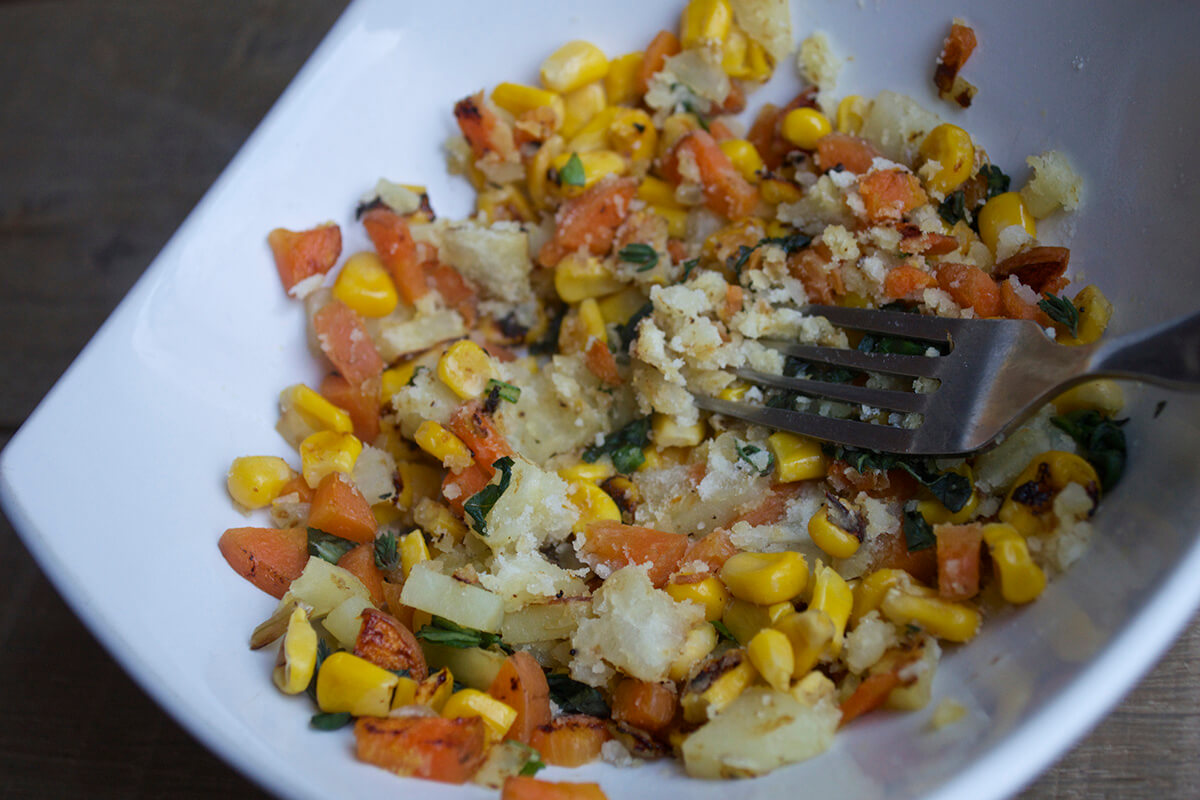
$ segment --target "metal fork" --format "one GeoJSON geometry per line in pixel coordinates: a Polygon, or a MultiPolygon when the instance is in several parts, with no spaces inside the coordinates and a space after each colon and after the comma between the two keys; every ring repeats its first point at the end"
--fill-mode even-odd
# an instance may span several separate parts
{"type": "Polygon", "coordinates": [[[840,327],[949,347],[947,354],[934,356],[860,352],[854,349],[813,346],[774,340],[759,340],[762,344],[811,363],[906,377],[936,379],[937,388],[927,393],[871,388],[848,384],[770,374],[747,369],[737,370],[738,376],[752,383],[883,410],[921,415],[918,426],[909,428],[696,395],[699,407],[776,429],[785,430],[856,448],[919,455],[961,455],[982,449],[1032,415],[1045,401],[1071,386],[1095,377],[1131,378],[1175,389],[1200,389],[1200,312],[1109,341],[1085,346],[1065,346],[1054,343],[1035,322],[1015,320],[970,320],[941,318],[910,313],[810,305],[804,312],[821,316],[840,327]]]}

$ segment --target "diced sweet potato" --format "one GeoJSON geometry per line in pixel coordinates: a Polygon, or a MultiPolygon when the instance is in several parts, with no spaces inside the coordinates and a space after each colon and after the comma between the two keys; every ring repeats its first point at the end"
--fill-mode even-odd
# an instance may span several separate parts
{"type": "Polygon", "coordinates": [[[699,169],[706,206],[711,210],[732,220],[741,219],[753,213],[758,203],[757,189],[746,180],[708,132],[698,129],[685,135],[676,146],[676,157],[683,153],[689,153],[699,169]]]}
{"type": "Polygon", "coordinates": [[[548,782],[531,777],[518,775],[507,777],[502,789],[501,800],[608,800],[606,796],[597,783],[548,782]]]}
{"type": "Polygon", "coordinates": [[[623,380],[618,370],[617,364],[613,355],[607,344],[599,339],[591,339],[585,353],[585,363],[589,371],[594,375],[604,384],[608,386],[618,386],[622,384],[623,380]]]}
{"type": "Polygon", "coordinates": [[[373,603],[380,606],[385,600],[383,589],[383,576],[375,562],[375,550],[373,542],[360,544],[346,552],[337,562],[337,566],[344,568],[360,579],[369,592],[373,603]]]}
{"type": "Polygon", "coordinates": [[[391,273],[398,290],[405,301],[411,304],[428,292],[426,277],[419,260],[417,246],[412,237],[407,222],[404,218],[387,208],[373,208],[363,216],[362,222],[378,254],[391,273]]]}
{"type": "Polygon", "coordinates": [[[539,751],[545,763],[558,766],[571,767],[581,766],[598,758],[603,744],[611,737],[604,719],[577,714],[558,717],[547,724],[539,727],[533,732],[529,744],[539,751]]]}
{"type": "Polygon", "coordinates": [[[339,473],[332,473],[321,480],[315,492],[310,509],[309,526],[345,539],[362,543],[373,542],[378,526],[369,504],[356,487],[339,473]]]}
{"type": "Polygon", "coordinates": [[[663,69],[666,59],[681,52],[681,45],[675,34],[667,30],[661,30],[656,35],[647,48],[639,71],[638,80],[639,93],[644,94],[647,90],[650,78],[663,69]]]}
{"type": "Polygon", "coordinates": [[[304,231],[296,232],[281,228],[273,229],[268,236],[268,242],[271,247],[276,267],[285,290],[290,292],[296,284],[314,275],[327,273],[335,264],[341,252],[342,240],[339,226],[334,223],[304,231]]]}
{"type": "Polygon", "coordinates": [[[1067,284],[1063,277],[1069,263],[1070,249],[1063,247],[1039,246],[1021,251],[995,265],[992,275],[996,280],[1002,280],[1012,276],[1039,295],[1046,292],[1057,293],[1067,284]]]}
{"type": "Polygon", "coordinates": [[[662,682],[650,682],[627,677],[618,684],[613,694],[612,711],[613,719],[626,722],[637,728],[653,733],[663,730],[670,724],[675,715],[678,699],[673,684],[662,682]]]}
{"type": "Polygon", "coordinates": [[[914,298],[926,289],[935,287],[937,283],[936,278],[928,273],[910,264],[902,264],[891,269],[884,278],[884,292],[887,297],[893,299],[914,298]]]}
{"type": "Polygon", "coordinates": [[[873,223],[900,221],[904,215],[927,202],[927,197],[916,175],[900,170],[878,170],[867,175],[860,179],[858,189],[863,201],[867,220],[873,223]]]}
{"type": "Polygon", "coordinates": [[[282,597],[291,582],[301,574],[308,559],[307,532],[304,528],[280,529],[244,527],[227,529],[219,539],[219,548],[225,559],[236,572],[264,591],[277,598],[282,597]]]}
{"type": "Polygon", "coordinates": [[[940,596],[955,601],[968,599],[975,596],[979,590],[981,544],[982,540],[982,527],[978,524],[962,525],[939,525],[934,528],[937,543],[936,547],[938,568],[938,588],[940,596]]]}
{"type": "Polygon", "coordinates": [[[481,717],[450,719],[435,717],[382,718],[360,717],[355,724],[356,755],[360,760],[383,768],[403,776],[416,777],[460,785],[472,777],[485,758],[485,726],[481,717]]]}
{"type": "Polygon", "coordinates": [[[724,530],[715,530],[702,538],[690,544],[682,560],[686,564],[698,561],[704,562],[711,571],[719,570],[726,560],[736,553],[737,549],[731,542],[728,531],[724,530]]]}
{"type": "Polygon", "coordinates": [[[553,267],[568,254],[583,248],[594,255],[606,254],[611,247],[617,229],[629,214],[629,207],[637,188],[637,182],[629,178],[607,178],[591,186],[580,195],[563,203],[555,215],[555,236],[540,248],[538,262],[547,267],[553,267]]]}
{"type": "Polygon", "coordinates": [[[360,385],[368,380],[380,376],[384,367],[384,362],[378,353],[362,320],[355,312],[339,300],[334,300],[320,309],[313,317],[313,323],[319,345],[322,351],[341,375],[351,384],[360,385]]]}
{"type": "Polygon", "coordinates": [[[468,401],[454,411],[449,422],[449,429],[465,443],[489,478],[495,471],[493,465],[497,459],[513,455],[513,450],[491,416],[479,401],[468,401]]]}
{"type": "Polygon", "coordinates": [[[939,287],[948,293],[959,306],[973,309],[977,317],[994,317],[999,315],[1001,310],[1000,292],[994,280],[979,268],[970,265],[954,263],[941,263],[934,269],[939,287]]]}
{"type": "Polygon", "coordinates": [[[517,710],[517,717],[504,737],[529,744],[535,730],[549,723],[551,718],[548,682],[538,662],[528,652],[518,651],[507,657],[487,691],[491,696],[517,710]]]}
{"type": "Polygon", "coordinates": [[[844,170],[856,174],[866,173],[870,169],[873,159],[880,155],[871,144],[862,138],[839,132],[832,132],[822,137],[817,143],[817,162],[823,172],[829,171],[839,166],[844,170]]]}
{"type": "Polygon", "coordinates": [[[333,404],[344,410],[350,415],[354,428],[355,435],[363,442],[370,443],[374,441],[380,430],[380,381],[372,379],[358,385],[352,384],[340,375],[330,374],[323,379],[318,392],[333,404]]]}
{"type": "Polygon", "coordinates": [[[660,589],[681,563],[689,543],[686,535],[665,532],[649,528],[610,521],[598,521],[588,525],[582,549],[586,560],[593,565],[603,564],[613,571],[635,564],[648,564],[650,581],[660,589]]]}
{"type": "Polygon", "coordinates": [[[410,629],[394,617],[376,609],[365,609],[362,614],[362,625],[354,647],[354,654],[389,671],[407,670],[413,679],[419,681],[424,680],[428,674],[426,660],[422,649],[410,629]]]}

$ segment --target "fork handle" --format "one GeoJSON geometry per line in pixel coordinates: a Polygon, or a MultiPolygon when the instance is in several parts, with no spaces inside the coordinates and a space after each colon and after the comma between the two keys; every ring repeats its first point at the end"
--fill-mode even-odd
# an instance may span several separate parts
{"type": "Polygon", "coordinates": [[[1200,312],[1196,312],[1138,332],[1120,337],[1098,347],[1089,361],[1087,372],[1115,377],[1136,379],[1180,389],[1200,389],[1200,312]]]}

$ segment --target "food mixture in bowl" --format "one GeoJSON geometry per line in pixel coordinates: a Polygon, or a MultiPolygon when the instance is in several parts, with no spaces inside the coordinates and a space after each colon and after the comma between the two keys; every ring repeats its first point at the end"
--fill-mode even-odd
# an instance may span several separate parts
{"type": "MultiPolygon", "coordinates": [[[[759,340],[782,339],[877,352],[926,354],[929,344],[844,331],[806,310],[809,303],[888,308],[940,316],[1032,318],[1064,346],[1097,340],[1112,310],[1098,288],[1068,289],[1068,249],[1038,242],[1037,221],[1077,207],[1081,182],[1059,152],[1030,157],[1031,177],[1019,190],[970,133],[888,90],[871,99],[836,94],[838,59],[820,33],[795,44],[786,4],[767,0],[691,0],[676,31],[659,31],[645,50],[610,59],[592,43],[572,40],[546,58],[539,74],[458,100],[453,109],[461,134],[446,142],[450,168],[476,187],[476,214],[461,222],[439,218],[424,188],[381,180],[353,213],[374,247],[344,259],[338,224],[268,235],[283,288],[305,306],[311,351],[330,370],[320,385],[284,388],[277,427],[299,458],[237,457],[227,476],[236,504],[263,514],[262,527],[229,528],[219,542],[228,563],[280,604],[252,636],[252,648],[276,647],[275,685],[315,702],[314,729],[352,728],[358,758],[404,775],[501,787],[508,798],[602,797],[594,783],[553,787],[531,777],[542,766],[677,758],[688,775],[706,778],[752,776],[822,753],[839,728],[874,710],[926,708],[943,648],[969,642],[990,614],[1031,601],[1088,546],[1092,513],[1125,464],[1118,386],[1098,380],[1067,392],[994,449],[973,459],[936,460],[842,448],[699,411],[694,393],[900,425],[904,418],[742,382],[735,369],[922,391],[921,385],[786,358],[759,340]],[[799,76],[793,101],[742,115],[756,86],[794,63],[799,76]]],[[[976,95],[960,72],[975,46],[975,32],[957,20],[929,66],[951,116],[976,95]]],[[[951,724],[964,710],[947,700],[931,712],[934,725],[951,724]]]]}

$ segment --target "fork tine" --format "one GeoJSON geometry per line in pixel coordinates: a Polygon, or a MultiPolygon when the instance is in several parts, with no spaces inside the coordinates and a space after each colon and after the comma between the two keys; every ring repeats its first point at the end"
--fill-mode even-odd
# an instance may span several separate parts
{"type": "Polygon", "coordinates": [[[842,383],[835,383],[788,377],[746,369],[738,369],[735,374],[750,381],[815,396],[875,407],[910,412],[923,412],[928,406],[931,395],[895,390],[875,389],[842,383]]]}
{"type": "Polygon", "coordinates": [[[778,340],[760,339],[759,344],[805,360],[866,371],[882,372],[891,374],[927,377],[936,377],[945,363],[940,357],[878,353],[864,353],[851,349],[805,345],[778,340]]]}
{"type": "Polygon", "coordinates": [[[906,452],[913,450],[914,434],[912,430],[850,420],[838,419],[810,413],[733,402],[696,394],[695,401],[700,408],[768,427],[791,431],[823,440],[838,443],[857,448],[888,452],[906,452]]]}
{"type": "Polygon", "coordinates": [[[963,326],[961,320],[908,313],[834,306],[810,305],[800,310],[805,314],[823,316],[834,325],[900,337],[925,339],[936,342],[945,342],[963,326]]]}

